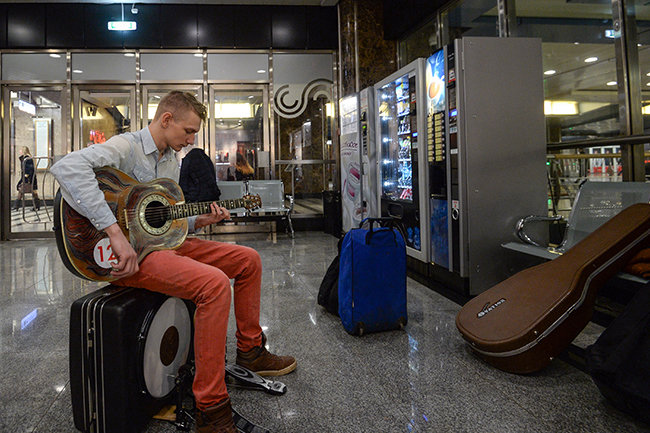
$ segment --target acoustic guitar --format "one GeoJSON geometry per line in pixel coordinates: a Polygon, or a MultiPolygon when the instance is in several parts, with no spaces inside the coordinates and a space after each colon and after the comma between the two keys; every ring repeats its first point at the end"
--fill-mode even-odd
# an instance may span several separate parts
{"type": "MultiPolygon", "coordinates": [[[[108,204],[115,216],[119,226],[137,253],[139,262],[152,251],[179,248],[188,234],[187,217],[211,212],[210,202],[185,203],[183,193],[179,185],[171,179],[162,178],[146,183],[141,183],[119,170],[109,167],[95,169],[96,178],[108,204]]],[[[118,279],[109,274],[118,260],[111,250],[109,237],[104,231],[99,229],[89,220],[73,209],[63,198],[59,189],[55,198],[54,209],[56,242],[61,257],[66,267],[74,274],[85,279],[97,281],[110,281],[118,279]]],[[[261,206],[261,200],[259,196],[246,195],[239,199],[216,201],[217,205],[229,209],[239,208],[254,209],[261,206]]]]}

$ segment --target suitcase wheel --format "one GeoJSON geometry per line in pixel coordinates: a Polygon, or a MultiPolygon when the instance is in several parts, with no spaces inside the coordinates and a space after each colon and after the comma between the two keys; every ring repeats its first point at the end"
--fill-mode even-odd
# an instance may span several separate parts
{"type": "Polygon", "coordinates": [[[362,336],[364,333],[364,327],[363,323],[359,323],[357,326],[357,330],[356,334],[359,336],[362,336]]]}
{"type": "Polygon", "coordinates": [[[407,319],[403,317],[400,317],[399,322],[399,327],[402,331],[404,329],[407,323],[407,319]]]}

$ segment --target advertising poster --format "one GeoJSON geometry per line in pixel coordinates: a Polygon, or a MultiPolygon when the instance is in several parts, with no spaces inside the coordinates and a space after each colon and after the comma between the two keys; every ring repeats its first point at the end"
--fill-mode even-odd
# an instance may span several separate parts
{"type": "Polygon", "coordinates": [[[361,174],[359,141],[358,102],[356,94],[340,99],[339,106],[341,131],[340,144],[341,184],[342,227],[345,232],[349,231],[352,227],[357,227],[361,220],[360,214],[361,202],[361,174]]]}

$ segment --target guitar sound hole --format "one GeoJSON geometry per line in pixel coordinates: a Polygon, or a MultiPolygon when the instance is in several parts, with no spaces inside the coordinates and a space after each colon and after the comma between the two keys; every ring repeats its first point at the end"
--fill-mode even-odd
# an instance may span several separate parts
{"type": "Polygon", "coordinates": [[[145,212],[145,220],[151,227],[156,228],[160,228],[164,225],[168,218],[168,211],[163,203],[159,202],[152,202],[147,205],[145,212]]]}

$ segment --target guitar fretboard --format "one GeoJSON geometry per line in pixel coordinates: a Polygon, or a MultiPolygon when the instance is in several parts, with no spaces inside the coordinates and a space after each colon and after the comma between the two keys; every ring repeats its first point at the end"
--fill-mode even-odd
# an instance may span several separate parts
{"type": "MultiPolygon", "coordinates": [[[[198,202],[194,203],[188,203],[169,206],[168,207],[170,219],[179,219],[197,215],[206,214],[211,212],[211,208],[210,206],[212,202],[198,202]]],[[[223,207],[229,210],[242,207],[246,207],[246,199],[241,198],[239,199],[232,199],[215,202],[218,206],[223,207]]]]}

